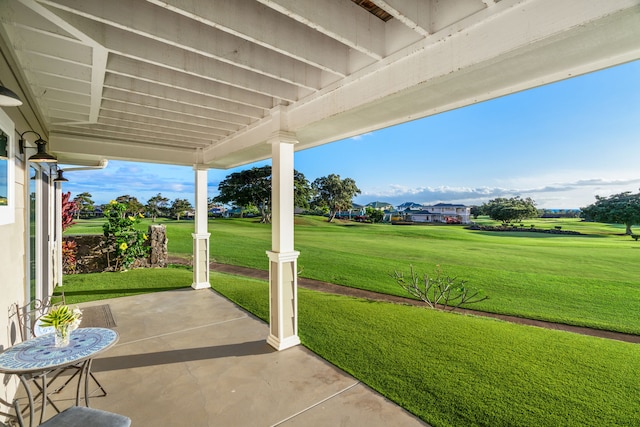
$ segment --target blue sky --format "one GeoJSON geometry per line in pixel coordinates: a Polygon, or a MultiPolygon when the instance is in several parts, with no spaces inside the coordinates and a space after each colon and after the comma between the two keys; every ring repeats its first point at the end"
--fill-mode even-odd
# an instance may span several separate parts
{"type": "MultiPolygon", "coordinates": [[[[408,201],[427,204],[446,203],[480,204],[496,197],[532,197],[540,208],[578,208],[593,203],[597,194],[605,196],[624,191],[637,192],[640,187],[640,60],[627,64],[452,111],[296,153],[295,168],[306,176],[309,181],[332,173],[354,179],[362,192],[353,202],[362,204],[381,200],[397,205],[408,201]]],[[[135,196],[143,203],[158,193],[170,199],[186,198],[193,202],[194,171],[187,167],[111,161],[105,170],[64,172],[69,181],[63,185],[63,191],[71,191],[72,196],[88,191],[96,203],[103,203],[125,194],[135,196]]],[[[209,171],[209,198],[216,195],[219,182],[232,172],[271,163],[261,162],[234,169],[209,171]]]]}

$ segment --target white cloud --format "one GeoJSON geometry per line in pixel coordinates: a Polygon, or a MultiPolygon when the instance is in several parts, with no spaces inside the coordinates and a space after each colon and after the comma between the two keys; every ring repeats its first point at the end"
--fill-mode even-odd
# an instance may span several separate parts
{"type": "Polygon", "coordinates": [[[553,183],[538,187],[509,188],[505,187],[451,187],[447,186],[429,187],[411,187],[395,184],[390,185],[382,189],[365,189],[357,199],[359,203],[366,203],[376,200],[382,200],[397,205],[407,202],[433,204],[441,202],[460,203],[471,205],[480,204],[497,197],[530,197],[537,202],[538,207],[545,208],[578,208],[594,203],[596,194],[605,196],[624,191],[636,191],[640,185],[640,178],[624,179],[611,179],[595,178],[553,183]]]}

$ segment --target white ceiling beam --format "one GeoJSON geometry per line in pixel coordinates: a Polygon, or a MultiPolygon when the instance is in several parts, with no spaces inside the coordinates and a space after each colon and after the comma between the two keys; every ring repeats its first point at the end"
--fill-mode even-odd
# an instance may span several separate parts
{"type": "Polygon", "coordinates": [[[240,125],[207,117],[195,116],[186,112],[181,112],[159,109],[138,104],[133,104],[116,100],[104,99],[102,108],[143,117],[154,117],[164,119],[169,121],[174,120],[182,121],[185,123],[192,123],[217,129],[229,132],[234,132],[243,127],[240,125]]]}
{"type": "MultiPolygon", "coordinates": [[[[84,125],[78,125],[71,127],[59,126],[56,131],[61,132],[68,131],[73,134],[94,137],[109,138],[118,141],[129,141],[130,145],[135,146],[156,146],[171,147],[180,146],[181,148],[188,149],[204,148],[210,145],[210,141],[196,140],[191,140],[179,141],[177,145],[175,138],[164,135],[151,133],[146,133],[140,130],[131,130],[116,126],[111,126],[100,124],[86,124],[84,125]]],[[[53,152],[58,148],[52,147],[53,152]]]]}
{"type": "Polygon", "coordinates": [[[126,91],[135,94],[157,98],[208,109],[231,113],[255,119],[261,118],[265,116],[265,110],[217,98],[185,91],[178,88],[165,86],[124,76],[110,74],[106,76],[104,84],[105,88],[112,88],[126,91]]]}
{"type": "MultiPolygon", "coordinates": [[[[430,29],[433,34],[450,25],[460,21],[487,7],[485,3],[480,0],[459,0],[453,1],[431,0],[430,23],[430,29]]],[[[553,20],[553,15],[549,13],[548,18],[553,20]]]]}
{"type": "Polygon", "coordinates": [[[165,68],[149,63],[141,62],[115,54],[110,56],[107,65],[108,72],[124,76],[167,86],[180,88],[197,94],[201,94],[235,102],[246,105],[264,109],[270,109],[275,105],[272,97],[243,89],[223,84],[165,68]]]}
{"type": "Polygon", "coordinates": [[[74,129],[70,128],[64,133],[53,131],[49,136],[52,151],[66,158],[72,159],[81,153],[86,157],[104,158],[116,160],[123,160],[184,165],[191,165],[195,163],[195,155],[194,150],[189,148],[156,146],[152,144],[132,144],[132,141],[113,138],[102,138],[86,135],[73,134],[74,129]]]}
{"type": "Polygon", "coordinates": [[[23,4],[53,24],[92,48],[92,68],[90,74],[91,90],[92,98],[90,106],[89,116],[91,121],[96,121],[99,113],[101,99],[102,85],[105,71],[106,59],[107,53],[102,46],[89,36],[68,23],[46,8],[33,0],[18,0],[23,4]]]}
{"type": "Polygon", "coordinates": [[[129,91],[113,88],[105,88],[103,92],[103,100],[113,100],[165,111],[184,114],[188,114],[193,116],[213,119],[242,126],[247,125],[254,121],[253,119],[243,116],[227,112],[219,111],[186,104],[167,99],[157,98],[150,96],[128,92],[129,91]]]}
{"type": "Polygon", "coordinates": [[[383,21],[351,2],[342,0],[324,0],[319,8],[318,2],[306,2],[298,0],[257,0],[263,4],[271,8],[350,47],[378,61],[384,57],[385,35],[385,25],[383,21]]]}
{"type": "Polygon", "coordinates": [[[425,37],[430,34],[431,5],[431,1],[419,0],[373,0],[371,1],[408,27],[422,36],[425,37]]]}
{"type": "Polygon", "coordinates": [[[136,116],[117,111],[107,110],[102,109],[100,122],[107,124],[115,124],[119,122],[127,123],[131,126],[135,126],[142,129],[158,129],[162,130],[166,133],[173,133],[179,135],[185,134],[188,135],[194,134],[195,135],[205,136],[210,139],[217,139],[227,136],[230,132],[211,128],[191,123],[186,123],[178,121],[169,121],[164,119],[153,117],[136,116]]]}
{"type": "Polygon", "coordinates": [[[146,0],[152,3],[219,29],[239,37],[337,75],[344,76],[348,73],[349,48],[345,45],[281,14],[269,8],[258,4],[253,0],[209,0],[205,1],[195,0],[146,0]]]}
{"type": "Polygon", "coordinates": [[[254,44],[199,22],[157,6],[137,0],[110,0],[109,8],[105,8],[103,0],[50,0],[43,3],[92,20],[129,32],[153,39],[163,43],[276,79],[310,89],[318,90],[321,79],[321,70],[274,51],[254,44]]]}
{"type": "Polygon", "coordinates": [[[67,21],[72,22],[74,26],[91,35],[110,51],[123,56],[216,81],[288,101],[295,101],[298,97],[298,88],[292,84],[271,78],[175,47],[167,45],[159,41],[134,34],[102,24],[90,21],[86,18],[75,15],[65,11],[56,10],[57,14],[63,15],[67,21]]]}
{"type": "Polygon", "coordinates": [[[19,40],[19,43],[14,44],[14,49],[18,52],[26,52],[46,56],[60,60],[87,65],[91,64],[92,56],[92,49],[85,44],[80,43],[76,40],[64,37],[58,37],[52,40],[51,34],[42,31],[34,27],[26,25],[17,25],[15,24],[7,26],[7,32],[12,36],[13,40],[19,40]]]}

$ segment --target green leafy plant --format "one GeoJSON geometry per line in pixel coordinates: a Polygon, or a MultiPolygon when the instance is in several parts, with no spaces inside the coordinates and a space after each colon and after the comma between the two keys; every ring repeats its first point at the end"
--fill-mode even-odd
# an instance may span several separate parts
{"type": "Polygon", "coordinates": [[[70,326],[75,324],[79,324],[81,317],[81,312],[78,308],[73,310],[66,305],[60,305],[55,307],[46,314],[40,318],[40,325],[46,327],[53,327],[57,329],[70,326]]]}
{"type": "Polygon", "coordinates": [[[437,265],[433,277],[425,273],[421,278],[416,272],[411,264],[409,277],[405,277],[404,273],[396,270],[391,276],[396,282],[400,286],[411,295],[425,302],[429,307],[434,308],[440,306],[445,310],[448,306],[452,310],[463,304],[467,304],[476,303],[488,299],[488,296],[483,296],[480,290],[466,286],[464,279],[458,282],[457,278],[444,275],[439,265],[437,265]]]}
{"type": "Polygon", "coordinates": [[[111,269],[115,271],[127,270],[137,259],[145,257],[148,254],[149,248],[145,243],[148,237],[144,232],[135,228],[143,216],[142,214],[132,215],[127,215],[127,208],[125,204],[114,201],[111,201],[104,211],[104,215],[107,220],[103,226],[104,235],[107,239],[107,244],[111,250],[107,254],[114,254],[114,257],[108,256],[108,264],[111,269]]]}

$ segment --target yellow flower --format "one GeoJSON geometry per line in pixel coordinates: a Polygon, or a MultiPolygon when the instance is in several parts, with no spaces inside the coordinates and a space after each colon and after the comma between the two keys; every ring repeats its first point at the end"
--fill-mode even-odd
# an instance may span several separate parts
{"type": "Polygon", "coordinates": [[[130,216],[128,217],[130,221],[135,221],[135,218],[132,216],[130,216]]]}
{"type": "Polygon", "coordinates": [[[142,218],[144,218],[144,215],[141,213],[139,213],[139,217],[142,218]]]}
{"type": "Polygon", "coordinates": [[[119,248],[123,251],[127,249],[128,247],[127,243],[125,242],[124,242],[120,244],[119,248]]]}
{"type": "Polygon", "coordinates": [[[115,205],[119,202],[114,201],[116,200],[111,200],[110,203],[110,205],[115,205]]]}
{"type": "Polygon", "coordinates": [[[144,241],[148,240],[148,236],[145,234],[143,234],[143,240],[146,240],[144,241]]]}

